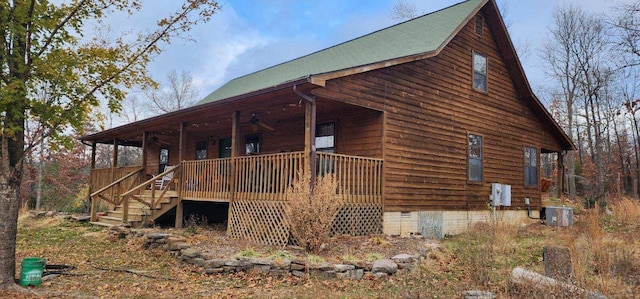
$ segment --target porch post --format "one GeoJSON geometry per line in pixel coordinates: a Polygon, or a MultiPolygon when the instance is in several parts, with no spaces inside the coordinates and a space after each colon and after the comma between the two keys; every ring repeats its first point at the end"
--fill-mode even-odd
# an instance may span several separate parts
{"type": "Polygon", "coordinates": [[[316,178],[316,154],[315,139],[316,117],[316,101],[307,101],[305,107],[305,154],[308,160],[309,159],[308,163],[305,167],[305,171],[309,171],[310,173],[312,187],[315,182],[316,178]]]}
{"type": "Polygon", "coordinates": [[[564,203],[563,199],[562,199],[564,184],[564,176],[565,174],[563,157],[562,152],[557,152],[557,197],[564,203]]]}
{"type": "Polygon", "coordinates": [[[231,119],[232,121],[232,132],[231,153],[231,166],[230,189],[230,194],[228,212],[227,231],[227,235],[229,235],[231,230],[231,226],[233,214],[232,206],[235,199],[236,183],[237,174],[236,176],[237,168],[236,159],[239,155],[240,141],[240,111],[235,111],[232,115],[231,119]]]}
{"type": "Polygon", "coordinates": [[[96,141],[92,141],[91,150],[91,168],[92,170],[95,169],[96,161],[96,153],[97,145],[96,141]]]}
{"type": "Polygon", "coordinates": [[[88,199],[91,203],[91,210],[90,215],[92,223],[93,222],[97,221],[97,200],[92,200],[91,195],[93,192],[94,180],[93,173],[95,168],[96,162],[96,141],[92,141],[91,150],[91,157],[90,178],[90,182],[88,195],[88,199]]]}
{"type": "MultiPolygon", "coordinates": [[[[187,135],[186,129],[187,125],[184,121],[180,123],[179,148],[179,160],[178,164],[185,160],[186,144],[186,133],[187,135]]],[[[183,206],[181,190],[182,188],[181,184],[177,184],[176,189],[178,193],[178,202],[176,208],[175,228],[182,228],[183,220],[183,206]]],[[[180,171],[180,177],[178,178],[178,182],[182,182],[182,171],[180,171]]]]}
{"type": "Polygon", "coordinates": [[[141,181],[142,179],[142,181],[146,180],[146,173],[148,157],[148,152],[147,154],[148,148],[147,142],[148,136],[148,132],[144,131],[142,135],[142,144],[141,148],[142,152],[141,167],[143,168],[141,181]]]}
{"type": "Polygon", "coordinates": [[[114,177],[116,176],[115,169],[117,168],[118,158],[118,147],[119,141],[117,138],[113,140],[112,162],[111,167],[111,173],[112,181],[114,181],[118,178],[114,177]]]}

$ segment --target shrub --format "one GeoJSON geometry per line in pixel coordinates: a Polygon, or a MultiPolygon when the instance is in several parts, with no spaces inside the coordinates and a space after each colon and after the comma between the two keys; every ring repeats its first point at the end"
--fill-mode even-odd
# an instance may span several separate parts
{"type": "Polygon", "coordinates": [[[330,235],[330,229],[341,203],[336,196],[337,182],[333,175],[326,175],[317,179],[312,189],[310,182],[310,173],[299,175],[299,178],[285,194],[286,201],[285,210],[289,225],[291,235],[296,243],[309,252],[319,252],[322,244],[328,243],[330,235]]]}

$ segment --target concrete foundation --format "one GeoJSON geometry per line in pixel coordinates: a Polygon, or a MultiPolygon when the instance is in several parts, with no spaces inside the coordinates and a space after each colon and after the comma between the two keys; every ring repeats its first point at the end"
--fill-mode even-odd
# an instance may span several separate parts
{"type": "MultiPolygon", "coordinates": [[[[413,234],[419,234],[428,238],[441,239],[448,235],[453,235],[465,232],[478,223],[491,223],[495,217],[496,220],[514,224],[525,223],[529,221],[526,210],[512,210],[496,211],[494,216],[493,211],[487,210],[482,211],[425,211],[403,212],[385,212],[383,216],[383,233],[391,235],[409,236],[413,234]]],[[[532,211],[531,216],[535,218],[539,218],[539,211],[532,211]]]]}

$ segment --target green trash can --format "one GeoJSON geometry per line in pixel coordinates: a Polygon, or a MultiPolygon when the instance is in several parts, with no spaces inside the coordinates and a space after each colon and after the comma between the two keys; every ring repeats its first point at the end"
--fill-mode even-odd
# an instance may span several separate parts
{"type": "Polygon", "coordinates": [[[45,264],[45,259],[41,258],[33,257],[29,257],[23,259],[21,263],[20,280],[20,284],[23,286],[28,286],[30,285],[37,286],[41,285],[42,281],[43,272],[45,264]]]}

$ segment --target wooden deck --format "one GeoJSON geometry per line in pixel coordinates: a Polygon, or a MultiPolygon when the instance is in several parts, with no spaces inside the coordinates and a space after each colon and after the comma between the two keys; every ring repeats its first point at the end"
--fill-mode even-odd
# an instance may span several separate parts
{"type": "MultiPolygon", "coordinates": [[[[142,182],[142,167],[130,167],[116,169],[93,169],[91,175],[92,190],[97,190],[91,194],[94,206],[100,201],[106,201],[111,205],[110,209],[119,211],[123,222],[129,222],[128,204],[134,201],[147,206],[150,214],[146,219],[153,220],[168,210],[168,206],[163,208],[157,205],[161,202],[171,202],[173,207],[183,200],[215,202],[232,202],[236,201],[249,202],[281,202],[285,200],[285,194],[301,172],[310,169],[309,159],[303,151],[285,153],[192,161],[184,161],[171,170],[142,182]],[[155,190],[155,181],[168,174],[174,175],[172,181],[161,190],[155,190]],[[169,198],[169,194],[178,198],[169,198]]],[[[382,207],[382,159],[352,156],[330,153],[317,153],[315,157],[315,166],[317,175],[334,174],[338,182],[337,196],[346,204],[364,205],[382,207]]],[[[95,206],[91,213],[93,221],[97,220],[95,206]]]]}

